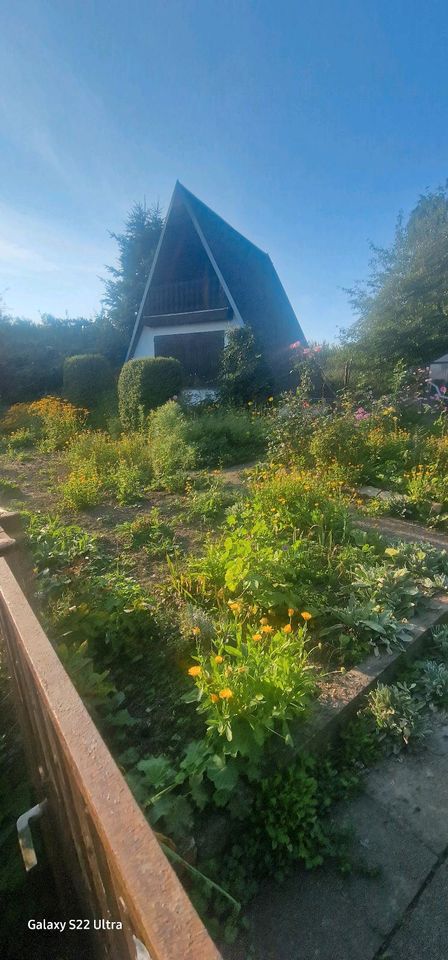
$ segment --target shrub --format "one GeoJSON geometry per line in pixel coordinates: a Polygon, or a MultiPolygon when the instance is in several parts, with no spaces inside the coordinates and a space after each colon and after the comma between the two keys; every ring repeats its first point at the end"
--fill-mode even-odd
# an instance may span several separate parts
{"type": "Polygon", "coordinates": [[[84,425],[87,415],[87,411],[76,407],[67,401],[56,397],[48,396],[31,403],[23,403],[12,406],[5,414],[0,424],[0,430],[5,436],[4,443],[10,452],[29,448],[37,444],[42,450],[50,452],[64,447],[67,443],[84,425]]]}
{"type": "Polygon", "coordinates": [[[120,417],[124,427],[128,429],[135,429],[140,425],[142,415],[162,405],[179,393],[182,386],[182,369],[178,360],[164,357],[148,358],[133,359],[124,364],[119,377],[118,384],[119,409],[120,417]]]}
{"type": "Polygon", "coordinates": [[[151,414],[149,426],[149,432],[151,456],[154,479],[163,487],[182,489],[186,471],[194,467],[196,458],[195,448],[187,441],[188,431],[187,420],[176,402],[169,401],[151,414]]]}
{"type": "Polygon", "coordinates": [[[101,479],[96,470],[91,464],[87,464],[84,468],[77,470],[71,472],[65,481],[60,484],[60,492],[62,499],[62,503],[64,507],[72,510],[83,510],[101,503],[104,491],[101,479]]]}
{"type": "Polygon", "coordinates": [[[205,467],[236,464],[254,459],[262,454],[266,446],[267,426],[265,418],[258,416],[252,416],[245,411],[227,410],[219,409],[213,411],[200,413],[188,420],[188,439],[196,448],[199,465],[205,467]]]}
{"type": "Polygon", "coordinates": [[[219,379],[220,394],[224,401],[239,404],[243,404],[258,398],[266,400],[272,390],[272,381],[267,364],[263,356],[261,348],[256,342],[253,331],[247,326],[233,330],[228,334],[222,357],[219,379]]]}
{"type": "Polygon", "coordinates": [[[80,509],[100,503],[106,496],[111,494],[116,497],[119,503],[134,502],[143,495],[152,476],[149,445],[140,434],[132,434],[113,440],[103,431],[89,431],[74,438],[67,451],[66,458],[71,468],[68,478],[61,486],[64,505],[72,509],[80,509]]]}
{"type": "Polygon", "coordinates": [[[40,433],[41,437],[39,445],[44,451],[53,451],[63,448],[80,431],[84,424],[87,416],[87,410],[77,407],[65,400],[49,396],[29,404],[30,415],[37,418],[40,423],[40,433]]]}
{"type": "Polygon", "coordinates": [[[90,408],[95,406],[104,394],[113,388],[113,374],[108,360],[100,354],[83,354],[65,358],[63,370],[63,392],[65,396],[72,404],[90,408]]]}

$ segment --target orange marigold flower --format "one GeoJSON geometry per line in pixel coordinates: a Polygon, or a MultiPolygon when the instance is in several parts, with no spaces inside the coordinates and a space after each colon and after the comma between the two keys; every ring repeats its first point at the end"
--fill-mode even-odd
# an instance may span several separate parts
{"type": "Polygon", "coordinates": [[[255,642],[261,641],[262,639],[262,634],[260,633],[256,633],[252,636],[252,640],[255,642]]]}
{"type": "Polygon", "coordinates": [[[196,677],[201,675],[202,671],[201,667],[199,665],[190,667],[188,670],[188,674],[193,677],[196,677]]]}
{"type": "Polygon", "coordinates": [[[192,628],[192,634],[195,636],[199,636],[201,633],[201,628],[198,626],[196,626],[192,628]]]}
{"type": "Polygon", "coordinates": [[[309,621],[312,617],[312,615],[311,613],[307,611],[303,611],[300,615],[305,621],[309,621]]]}
{"type": "Polygon", "coordinates": [[[295,612],[294,608],[288,608],[288,616],[291,617],[293,616],[295,612]]]}
{"type": "Polygon", "coordinates": [[[221,664],[222,663],[224,658],[220,655],[216,655],[214,658],[214,662],[217,664],[221,664]]]}
{"type": "Polygon", "coordinates": [[[210,700],[214,703],[215,703],[218,701],[218,697],[216,694],[212,693],[210,696],[210,700]]]}
{"type": "Polygon", "coordinates": [[[229,601],[228,604],[230,609],[235,612],[239,612],[241,609],[241,603],[237,601],[229,601]]]}
{"type": "Polygon", "coordinates": [[[291,624],[288,623],[282,628],[284,633],[286,633],[287,634],[292,632],[292,628],[291,624]]]}
{"type": "Polygon", "coordinates": [[[262,633],[264,633],[269,634],[273,632],[273,627],[265,624],[261,628],[262,633]]]}
{"type": "Polygon", "coordinates": [[[233,695],[232,691],[228,688],[223,688],[219,693],[219,697],[224,700],[229,699],[233,697],[233,695]]]}

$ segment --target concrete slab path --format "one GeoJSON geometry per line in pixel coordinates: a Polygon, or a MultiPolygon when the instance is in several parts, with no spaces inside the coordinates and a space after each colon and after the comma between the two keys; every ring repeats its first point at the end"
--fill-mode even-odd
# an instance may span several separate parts
{"type": "Polygon", "coordinates": [[[336,825],[347,827],[353,834],[352,854],[354,870],[345,876],[329,865],[311,872],[298,867],[282,885],[268,882],[252,904],[249,914],[252,925],[252,953],[243,943],[224,950],[225,960],[245,960],[248,956],[257,960],[424,960],[448,960],[448,717],[438,716],[424,745],[416,751],[385,759],[367,775],[364,793],[338,808],[332,817],[336,825]]]}

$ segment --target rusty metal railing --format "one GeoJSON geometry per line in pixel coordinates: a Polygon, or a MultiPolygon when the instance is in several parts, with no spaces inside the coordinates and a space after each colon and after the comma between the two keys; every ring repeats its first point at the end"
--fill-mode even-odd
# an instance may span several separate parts
{"type": "Polygon", "coordinates": [[[75,887],[90,917],[104,921],[104,928],[96,935],[95,946],[98,957],[115,960],[219,960],[219,954],[194,909],[93,722],[26,599],[5,558],[0,556],[0,631],[6,648],[20,722],[22,727],[30,773],[34,782],[37,803],[45,801],[41,824],[47,850],[61,894],[69,901],[71,888],[75,887]]]}

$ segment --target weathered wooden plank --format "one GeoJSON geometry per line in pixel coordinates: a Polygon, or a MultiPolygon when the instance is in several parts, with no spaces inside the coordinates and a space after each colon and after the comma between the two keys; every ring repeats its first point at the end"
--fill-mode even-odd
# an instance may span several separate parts
{"type": "Polygon", "coordinates": [[[123,935],[117,938],[116,931],[104,931],[99,942],[102,956],[120,960],[135,958],[134,935],[144,944],[151,960],[219,960],[219,954],[188,898],[101,737],[5,560],[0,557],[0,625],[11,662],[13,676],[21,704],[21,718],[26,733],[33,738],[31,756],[35,765],[34,780],[40,793],[39,800],[48,794],[51,822],[56,832],[53,842],[62,846],[69,870],[77,870],[93,912],[126,923],[123,935]]]}

